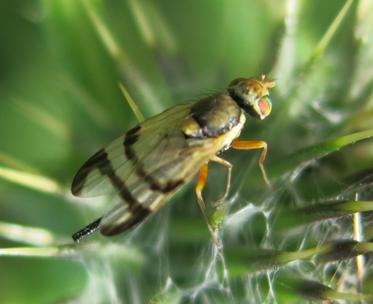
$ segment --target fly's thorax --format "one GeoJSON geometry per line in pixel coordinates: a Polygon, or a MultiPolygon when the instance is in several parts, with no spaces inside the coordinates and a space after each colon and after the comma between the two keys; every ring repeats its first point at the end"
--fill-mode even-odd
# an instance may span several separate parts
{"type": "Polygon", "coordinates": [[[229,131],[239,123],[242,112],[241,108],[237,104],[228,94],[218,94],[207,98],[206,98],[194,104],[191,108],[190,114],[188,116],[182,123],[181,129],[186,137],[191,138],[212,138],[217,137],[229,131]]]}
{"type": "Polygon", "coordinates": [[[246,121],[246,117],[242,111],[240,116],[239,121],[232,129],[225,133],[219,136],[217,143],[218,148],[217,150],[221,152],[226,150],[230,147],[233,140],[239,137],[242,130],[246,121]]]}

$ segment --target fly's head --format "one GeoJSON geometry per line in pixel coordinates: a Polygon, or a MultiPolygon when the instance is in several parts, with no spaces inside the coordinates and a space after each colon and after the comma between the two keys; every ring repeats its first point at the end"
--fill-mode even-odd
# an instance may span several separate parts
{"type": "Polygon", "coordinates": [[[253,79],[240,78],[233,80],[230,84],[228,88],[228,92],[231,97],[235,100],[237,104],[249,114],[254,117],[262,120],[270,114],[272,108],[272,104],[269,95],[269,89],[274,87],[275,83],[272,81],[266,81],[265,77],[263,74],[259,80],[253,79]]]}

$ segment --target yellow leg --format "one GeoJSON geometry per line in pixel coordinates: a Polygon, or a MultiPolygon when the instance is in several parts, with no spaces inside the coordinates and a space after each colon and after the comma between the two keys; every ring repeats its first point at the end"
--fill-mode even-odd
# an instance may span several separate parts
{"type": "Polygon", "coordinates": [[[232,148],[239,150],[251,150],[262,149],[261,153],[260,154],[258,163],[263,176],[265,183],[269,186],[267,187],[271,187],[271,185],[268,178],[264,167],[264,163],[267,152],[267,144],[265,141],[257,140],[234,140],[231,145],[232,148]]]}
{"type": "Polygon", "coordinates": [[[202,191],[206,183],[208,174],[208,165],[206,164],[200,168],[197,180],[195,187],[195,192],[197,199],[197,201],[201,210],[207,225],[213,241],[218,247],[219,243],[214,231],[209,221],[208,217],[206,213],[206,208],[202,195],[202,191]]]}
{"type": "Polygon", "coordinates": [[[227,182],[226,186],[225,191],[222,197],[216,201],[213,206],[216,207],[220,206],[222,203],[226,198],[228,196],[231,184],[231,178],[232,164],[225,160],[215,155],[211,160],[212,161],[222,165],[227,168],[227,182]]]}

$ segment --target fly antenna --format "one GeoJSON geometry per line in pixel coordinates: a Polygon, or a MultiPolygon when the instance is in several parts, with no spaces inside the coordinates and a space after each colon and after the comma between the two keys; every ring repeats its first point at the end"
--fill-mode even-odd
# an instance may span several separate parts
{"type": "Polygon", "coordinates": [[[268,89],[273,88],[275,85],[275,81],[266,81],[266,75],[264,74],[262,74],[260,78],[261,83],[262,81],[263,86],[267,88],[268,89]]]}

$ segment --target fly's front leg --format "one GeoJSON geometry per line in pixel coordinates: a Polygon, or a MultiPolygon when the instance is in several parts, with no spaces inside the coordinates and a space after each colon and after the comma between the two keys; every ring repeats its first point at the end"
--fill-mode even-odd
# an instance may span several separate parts
{"type": "Polygon", "coordinates": [[[197,201],[201,210],[207,225],[213,241],[219,248],[219,242],[216,236],[213,228],[210,223],[209,219],[206,213],[206,207],[202,196],[202,192],[205,186],[207,180],[208,172],[208,166],[209,165],[205,164],[200,168],[195,188],[195,192],[197,199],[197,201]]]}
{"type": "Polygon", "coordinates": [[[239,150],[251,150],[262,149],[261,153],[260,154],[258,163],[263,176],[264,180],[268,187],[272,187],[267,176],[264,166],[264,162],[266,157],[267,151],[267,144],[265,141],[259,140],[234,140],[231,145],[232,148],[239,150]]]}
{"type": "Polygon", "coordinates": [[[213,207],[218,207],[223,203],[227,196],[228,196],[231,184],[231,178],[232,164],[225,160],[215,155],[211,160],[212,161],[224,166],[225,167],[227,168],[227,181],[225,191],[222,197],[216,201],[213,205],[213,207]]]}

